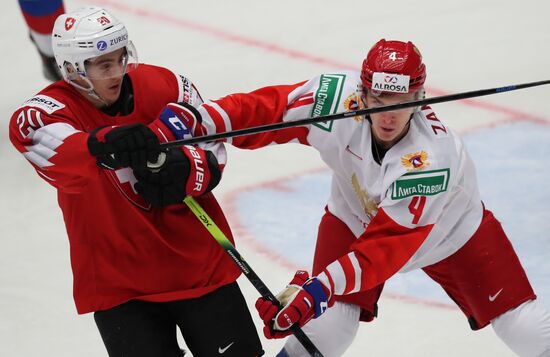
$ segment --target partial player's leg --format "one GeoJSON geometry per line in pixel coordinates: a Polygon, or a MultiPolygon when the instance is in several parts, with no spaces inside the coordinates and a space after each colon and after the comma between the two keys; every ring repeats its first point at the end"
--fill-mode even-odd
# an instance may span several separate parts
{"type": "MultiPolygon", "coordinates": [[[[310,321],[302,328],[306,334],[325,357],[332,357],[341,356],[353,342],[358,330],[361,310],[358,306],[340,302],[335,302],[334,306],[329,309],[322,315],[318,318],[310,321]]],[[[278,356],[283,357],[309,357],[310,355],[296,338],[293,335],[288,337],[283,350],[278,356]]]]}
{"type": "Polygon", "coordinates": [[[513,350],[521,356],[544,356],[543,351],[550,350],[550,314],[535,301],[536,297],[520,262],[511,244],[499,223],[490,211],[485,210],[481,225],[469,241],[453,255],[431,266],[423,268],[426,273],[443,287],[468,318],[471,328],[475,330],[482,328],[491,323],[500,338],[513,350]]]}
{"type": "Polygon", "coordinates": [[[100,333],[110,357],[182,357],[183,353],[177,343],[177,329],[176,324],[171,318],[163,303],[156,303],[134,300],[104,311],[95,312],[94,317],[100,333]]]}
{"type": "Polygon", "coordinates": [[[55,60],[53,52],[51,39],[53,26],[55,21],[58,16],[64,13],[64,6],[62,0],[19,0],[19,4],[25,20],[28,26],[30,39],[35,45],[40,55],[42,62],[44,76],[51,81],[56,81],[61,79],[61,75],[55,60]]]}
{"type": "Polygon", "coordinates": [[[257,332],[245,300],[237,284],[233,283],[217,289],[213,292],[199,298],[172,302],[168,303],[170,311],[180,328],[185,341],[191,352],[194,356],[252,357],[260,356],[264,354],[257,332]]]}
{"type": "Polygon", "coordinates": [[[508,311],[490,322],[497,336],[515,353],[519,356],[550,357],[550,313],[536,300],[529,300],[516,308],[508,311]]]}

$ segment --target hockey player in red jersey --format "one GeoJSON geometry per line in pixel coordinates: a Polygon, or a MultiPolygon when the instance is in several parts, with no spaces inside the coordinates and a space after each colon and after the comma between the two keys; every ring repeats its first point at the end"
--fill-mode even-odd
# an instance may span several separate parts
{"type": "MultiPolygon", "coordinates": [[[[299,271],[279,297],[283,307],[280,311],[271,301],[260,298],[256,306],[265,324],[264,333],[269,339],[289,336],[289,327],[297,322],[325,356],[340,356],[352,342],[360,321],[371,321],[377,316],[377,303],[385,281],[396,273],[420,268],[444,289],[466,316],[472,329],[476,330],[491,324],[497,335],[519,356],[550,356],[550,314],[539,304],[518,258],[500,224],[481,202],[473,163],[459,137],[441,121],[429,106],[421,107],[321,123],[229,139],[229,143],[241,148],[254,149],[269,145],[293,142],[313,146],[333,172],[330,197],[319,230],[311,278],[306,271],[299,271]]],[[[411,42],[379,40],[368,53],[360,72],[351,71],[327,73],[297,84],[266,87],[247,94],[235,94],[201,105],[198,109],[203,123],[209,123],[209,134],[371,107],[394,104],[423,97],[426,69],[419,51],[411,42]]],[[[279,356],[308,356],[301,345],[291,336],[279,356]]]]}
{"type": "Polygon", "coordinates": [[[160,357],[183,355],[175,338],[177,326],[194,356],[213,356],[223,351],[225,356],[258,356],[263,354],[259,338],[247,307],[236,281],[240,271],[181,200],[188,194],[193,195],[229,238],[231,233],[223,213],[210,191],[219,181],[225,161],[225,149],[219,144],[180,148],[166,151],[167,159],[152,178],[144,168],[148,161],[155,161],[160,151],[159,142],[201,133],[202,125],[188,126],[183,117],[203,101],[190,80],[165,68],[138,63],[135,49],[123,24],[105,10],[94,7],[87,7],[58,17],[53,30],[53,51],[64,80],[53,83],[25,102],[14,112],[10,124],[10,140],[32,165],[40,177],[57,189],[59,206],[62,210],[69,240],[74,282],[74,299],[79,315],[92,311],[109,356],[160,357]],[[182,103],[165,107],[170,102],[182,103]],[[138,181],[138,173],[145,179],[138,181]]]}

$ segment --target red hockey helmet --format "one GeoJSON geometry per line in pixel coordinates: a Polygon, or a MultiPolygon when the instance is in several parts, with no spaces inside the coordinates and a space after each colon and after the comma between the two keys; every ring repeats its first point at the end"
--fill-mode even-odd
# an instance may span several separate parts
{"type": "Polygon", "coordinates": [[[421,88],[425,81],[426,75],[426,70],[425,66],[422,62],[422,57],[419,50],[412,42],[392,41],[387,41],[381,38],[370,50],[367,56],[363,62],[361,73],[361,80],[364,88],[382,92],[384,91],[402,93],[415,92],[421,88]]]}

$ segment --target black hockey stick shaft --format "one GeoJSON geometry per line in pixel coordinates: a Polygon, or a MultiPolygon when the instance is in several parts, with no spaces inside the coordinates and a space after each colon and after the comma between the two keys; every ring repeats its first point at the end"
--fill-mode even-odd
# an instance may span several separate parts
{"type": "MultiPolygon", "coordinates": [[[[187,196],[183,201],[222,247],[260,294],[264,298],[279,306],[279,302],[270,290],[252,269],[239,253],[234,246],[193,197],[187,196]]],[[[292,333],[312,357],[324,357],[321,353],[309,338],[303,331],[298,324],[294,324],[291,328],[292,333]]]]}
{"type": "Polygon", "coordinates": [[[231,131],[196,137],[188,139],[177,140],[161,144],[161,146],[165,148],[196,144],[202,142],[210,142],[228,138],[254,134],[318,123],[337,120],[345,118],[368,115],[383,112],[393,111],[408,108],[453,101],[501,93],[543,85],[550,84],[550,80],[544,80],[542,81],[532,82],[493,88],[472,91],[422,99],[395,104],[371,108],[365,108],[353,111],[344,112],[321,116],[308,118],[287,122],[274,123],[231,131]]]}

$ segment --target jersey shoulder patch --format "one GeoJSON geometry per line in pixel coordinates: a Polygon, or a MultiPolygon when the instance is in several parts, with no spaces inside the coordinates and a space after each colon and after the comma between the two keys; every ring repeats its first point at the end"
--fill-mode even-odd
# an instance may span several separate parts
{"type": "Polygon", "coordinates": [[[186,77],[179,74],[175,74],[177,80],[178,86],[178,102],[185,102],[193,106],[198,106],[203,103],[203,101],[198,91],[191,81],[186,77]]]}
{"type": "Polygon", "coordinates": [[[24,102],[21,106],[16,109],[19,109],[25,107],[32,107],[40,109],[50,115],[55,112],[61,109],[65,108],[65,104],[64,104],[57,100],[49,96],[41,94],[38,94],[24,102]]]}
{"type": "MultiPolygon", "coordinates": [[[[352,72],[342,71],[344,72],[340,72],[325,74],[321,74],[318,78],[319,81],[317,86],[314,90],[313,97],[314,102],[311,110],[310,117],[316,117],[333,114],[344,110],[343,102],[350,96],[349,90],[350,80],[354,82],[353,84],[355,85],[355,79],[352,72]]],[[[326,121],[328,122],[314,123],[313,125],[323,130],[331,132],[334,121],[326,121]]],[[[353,88],[355,91],[355,86],[353,88]]]]}

